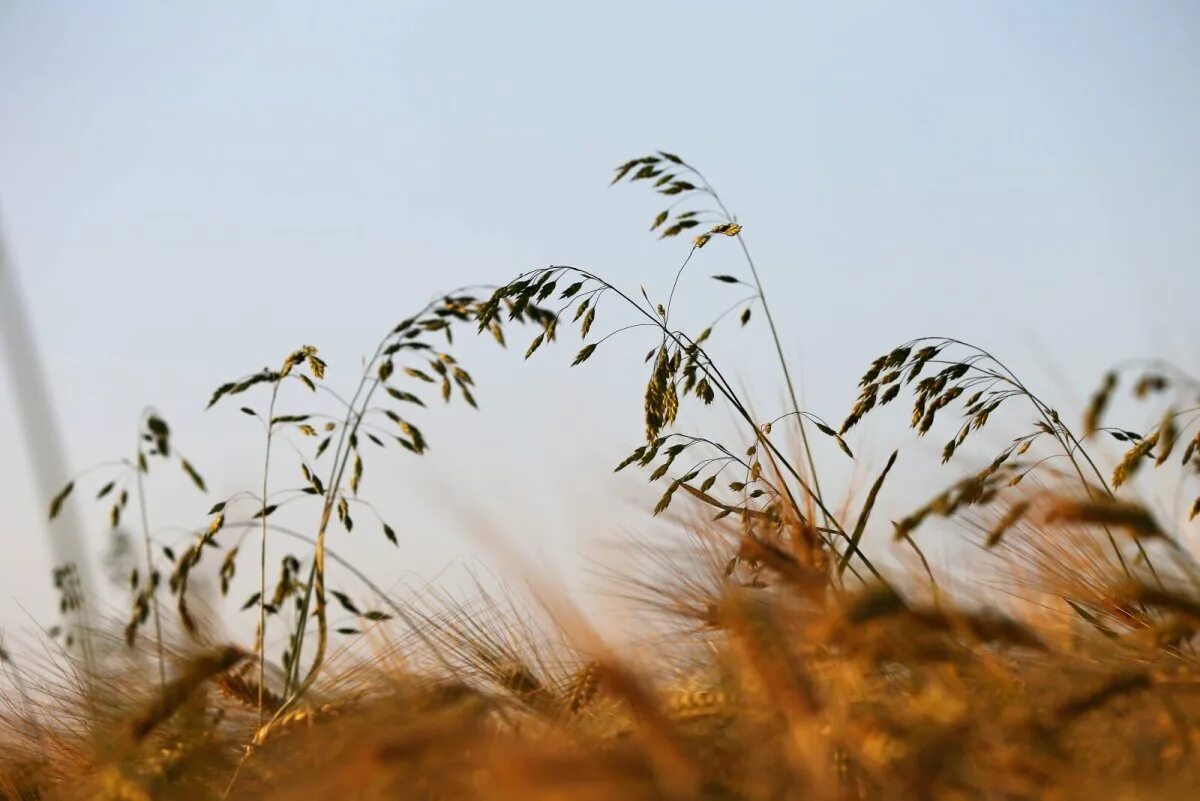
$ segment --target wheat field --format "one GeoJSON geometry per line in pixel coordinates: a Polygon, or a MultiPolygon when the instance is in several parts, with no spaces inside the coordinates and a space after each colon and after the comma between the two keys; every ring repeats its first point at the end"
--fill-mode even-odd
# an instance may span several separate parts
{"type": "Polygon", "coordinates": [[[1100,378],[1081,421],[1067,419],[999,355],[954,338],[924,336],[867,354],[855,404],[826,418],[802,407],[781,340],[743,225],[695,165],[661,150],[620,164],[612,183],[647,188],[660,201],[651,228],[675,259],[669,293],[660,298],[572,266],[539,267],[498,286],[448,291],[385,332],[354,387],[327,387],[320,350],[303,344],[270,367],[216,387],[207,405],[232,405],[261,424],[261,483],[215,503],[184,549],[165,548],[145,518],[145,475],[164,471],[204,492],[204,472],[181,454],[188,437],[151,410],[141,415],[137,450],[66,482],[48,506],[51,518],[73,503],[139,533],[139,565],[128,578],[128,611],[120,622],[87,618],[71,564],[55,570],[64,628],[52,648],[0,651],[0,797],[7,799],[844,799],[1189,799],[1200,785],[1199,566],[1184,542],[1200,506],[1200,380],[1164,362],[1124,363],[1100,378]],[[611,584],[644,612],[625,641],[611,643],[566,590],[536,575],[537,602],[496,595],[481,585],[472,597],[394,598],[336,555],[337,539],[351,530],[397,544],[397,521],[380,520],[358,488],[377,461],[422,457],[436,433],[420,422],[427,404],[477,405],[475,380],[455,354],[455,343],[477,335],[533,358],[562,346],[578,370],[613,337],[639,338],[648,352],[628,369],[644,376],[643,431],[630,432],[630,455],[612,469],[643,472],[662,492],[648,514],[671,528],[671,547],[644,541],[611,567],[611,584]],[[859,491],[832,497],[828,454],[857,461],[859,422],[890,404],[909,408],[913,441],[902,441],[859,491]],[[898,456],[924,436],[937,440],[946,471],[895,521],[872,513],[896,480],[898,456]],[[751,399],[707,347],[715,338],[746,337],[778,361],[779,381],[751,399]],[[189,579],[214,576],[229,609],[254,615],[256,635],[244,642],[221,642],[190,604],[189,579]],[[700,331],[683,331],[672,319],[681,282],[715,280],[729,288],[731,304],[700,331]],[[926,557],[928,528],[952,531],[986,566],[989,592],[972,591],[981,576],[948,575],[926,557]],[[723,407],[740,426],[736,440],[681,425],[681,406],[723,407]],[[300,551],[269,561],[269,545],[284,534],[272,515],[284,505],[305,510],[300,551]],[[711,248],[734,248],[744,267],[738,274],[704,276],[700,253],[711,248]],[[983,429],[1004,444],[990,461],[974,465],[958,451],[983,429]],[[1110,418],[1117,399],[1158,421],[1143,430],[1110,418]],[[1139,490],[1148,480],[1170,486],[1180,508],[1164,508],[1139,490]],[[786,403],[769,419],[755,411],[782,386],[786,403]],[[1100,443],[1117,442],[1124,456],[1106,461],[1100,443]],[[343,587],[365,581],[369,607],[343,587]],[[271,631],[288,643],[280,654],[266,652],[271,631]]]}

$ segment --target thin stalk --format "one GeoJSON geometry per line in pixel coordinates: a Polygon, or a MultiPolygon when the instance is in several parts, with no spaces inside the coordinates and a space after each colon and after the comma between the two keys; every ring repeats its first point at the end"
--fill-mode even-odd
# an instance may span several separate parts
{"type": "Polygon", "coordinates": [[[147,579],[150,583],[150,592],[153,617],[155,628],[158,668],[161,688],[165,691],[166,685],[164,652],[161,621],[157,590],[144,481],[144,464],[145,458],[142,452],[142,437],[139,429],[136,450],[137,458],[134,466],[146,564],[147,579]]]}
{"type": "MultiPolygon", "coordinates": [[[[362,414],[355,409],[357,402],[368,382],[371,370],[390,336],[380,342],[375,352],[367,364],[355,393],[350,402],[346,417],[342,425],[326,487],[326,495],[323,501],[322,510],[314,551],[314,562],[310,569],[305,591],[299,610],[296,630],[293,635],[292,660],[289,667],[285,690],[290,690],[295,697],[301,692],[298,686],[300,675],[299,662],[306,633],[307,618],[316,582],[320,580],[319,597],[324,593],[323,571],[323,552],[325,536],[348,453],[343,453],[351,420],[361,420],[362,414]]],[[[369,404],[370,393],[362,404],[365,409],[369,404]]],[[[319,611],[324,599],[318,597],[319,611]]]]}
{"type": "MultiPolygon", "coordinates": [[[[771,335],[794,412],[797,414],[797,423],[801,436],[802,443],[816,498],[821,501],[821,492],[818,473],[804,423],[794,384],[781,343],[781,339],[770,308],[762,282],[743,235],[739,232],[736,237],[751,273],[771,335]]],[[[699,177],[729,223],[734,223],[735,219],[710,183],[694,166],[685,165],[699,177]]]]}
{"type": "Polygon", "coordinates": [[[736,238],[742,250],[756,285],[766,320],[770,331],[793,408],[797,415],[797,424],[799,429],[807,463],[811,475],[816,497],[821,499],[821,491],[818,473],[804,423],[793,380],[782,347],[781,341],[766,295],[754,263],[742,234],[739,233],[736,238]]]}
{"type": "Polygon", "coordinates": [[[268,529],[266,508],[269,491],[269,474],[274,425],[274,412],[282,377],[274,382],[266,423],[267,425],[263,472],[260,512],[261,525],[260,532],[260,583],[258,605],[259,616],[257,649],[258,653],[258,717],[260,727],[263,721],[265,682],[266,601],[267,533],[268,529]]]}
{"type": "MultiPolygon", "coordinates": [[[[314,552],[314,560],[309,587],[315,590],[318,630],[317,651],[302,686],[297,688],[297,695],[303,693],[314,681],[323,663],[327,644],[327,627],[325,591],[325,540],[336,497],[348,462],[350,450],[345,449],[335,476],[330,484],[328,498],[323,509],[314,552]]],[[[369,406],[371,398],[381,382],[377,377],[371,383],[363,401],[363,409],[369,406]]],[[[362,421],[361,412],[355,418],[349,436],[355,435],[362,421]]],[[[368,365],[370,371],[383,345],[368,365]]]]}

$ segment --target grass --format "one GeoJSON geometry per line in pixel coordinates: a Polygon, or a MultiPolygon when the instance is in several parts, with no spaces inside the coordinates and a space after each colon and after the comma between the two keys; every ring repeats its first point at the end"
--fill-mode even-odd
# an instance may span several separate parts
{"type": "MultiPolygon", "coordinates": [[[[0,712],[0,798],[279,798],[966,799],[1187,798],[1198,783],[1200,570],[1183,542],[1200,500],[1181,510],[1153,508],[1138,498],[1138,477],[1149,472],[1194,496],[1200,465],[1200,381],[1160,361],[1121,365],[1104,378],[1077,427],[992,353],[956,339],[924,336],[891,348],[872,362],[841,425],[801,408],[743,227],[702,174],[678,156],[661,152],[623,163],[613,181],[645,184],[672,203],[652,220],[662,238],[693,237],[666,297],[630,292],[587,270],[558,265],[522,273],[504,285],[448,292],[386,332],[348,397],[325,385],[325,364],[311,345],[215,389],[208,406],[234,406],[261,431],[264,453],[260,485],[215,503],[185,550],[162,544],[144,512],[150,476],[175,475],[206,491],[205,479],[180,453],[169,425],[152,410],[141,415],[135,453],[70,481],[49,505],[54,517],[86,482],[114,528],[132,498],[142,511],[143,562],[129,578],[130,613],[123,635],[71,630],[40,657],[0,650],[7,686],[0,712]],[[654,509],[675,531],[675,545],[635,544],[609,567],[613,589],[644,612],[621,643],[608,642],[551,577],[525,575],[539,600],[527,607],[479,588],[473,597],[390,597],[335,552],[338,534],[368,527],[396,546],[396,531],[358,491],[369,460],[388,450],[421,457],[429,443],[412,418],[436,398],[476,406],[474,380],[454,354],[455,337],[487,332],[501,346],[525,328],[527,359],[560,340],[572,326],[580,332],[572,366],[581,366],[614,337],[646,337],[643,438],[615,469],[642,469],[664,489],[654,509]],[[831,467],[818,461],[810,436],[828,438],[838,459],[853,460],[856,425],[903,395],[912,399],[911,426],[919,437],[946,429],[943,462],[962,462],[966,438],[1024,419],[989,463],[965,466],[892,523],[872,513],[894,485],[899,450],[892,453],[862,496],[831,501],[831,467]],[[763,418],[708,349],[715,332],[749,322],[758,308],[769,323],[766,348],[778,358],[790,406],[763,418]],[[246,538],[257,535],[256,591],[234,603],[257,617],[252,643],[220,643],[188,606],[190,577],[215,572],[224,595],[235,590],[246,538]],[[702,330],[691,334],[673,324],[675,291],[710,249],[737,243],[750,278],[712,276],[740,294],[702,330]],[[935,519],[951,525],[984,566],[939,576],[922,548],[926,527],[935,519]],[[679,426],[685,403],[723,405],[740,422],[740,443],[679,426]],[[1108,423],[1113,398],[1125,394],[1155,408],[1156,426],[1142,433],[1108,423]],[[273,515],[285,505],[309,516],[300,530],[278,525],[273,515]],[[1127,453],[1109,465],[1095,445],[1103,437],[1123,443],[1127,453]],[[283,633],[283,653],[267,654],[270,630],[283,633]],[[267,555],[287,550],[274,569],[267,555]]],[[[54,574],[66,616],[85,603],[66,564],[54,574]]]]}

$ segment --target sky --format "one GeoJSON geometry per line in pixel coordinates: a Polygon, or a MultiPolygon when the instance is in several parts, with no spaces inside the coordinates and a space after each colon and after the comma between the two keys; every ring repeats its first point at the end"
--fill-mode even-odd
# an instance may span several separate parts
{"type": "MultiPolygon", "coordinates": [[[[210,480],[203,498],[175,476],[154,473],[149,515],[162,542],[183,542],[214,500],[261,481],[262,433],[232,407],[203,411],[211,389],[311,342],[331,365],[329,381],[345,390],[381,335],[440,290],[503,281],[528,268],[567,263],[590,269],[631,290],[664,296],[687,243],[657,241],[645,229],[661,205],[641,187],[607,187],[612,166],[659,147],[701,166],[745,227],[807,409],[838,421],[853,402],[858,375],[876,355],[914,336],[944,334],[975,342],[1000,355],[1065,409],[1077,409],[1106,366],[1128,357],[1164,356],[1196,371],[1200,180],[1200,14],[1193,3],[806,3],[82,3],[0,2],[0,226],[33,325],[72,471],[128,454],[140,410],[150,404],[172,423],[177,444],[210,480]]],[[[373,531],[342,535],[332,544],[385,587],[403,588],[516,559],[569,583],[587,582],[598,542],[649,528],[642,506],[657,495],[640,477],[613,476],[609,467],[640,442],[644,339],[616,338],[583,368],[566,369],[577,346],[566,342],[522,363],[523,332],[507,354],[476,340],[461,345],[483,409],[432,409],[420,419],[433,448],[423,459],[374,453],[363,488],[401,533],[397,549],[373,531]]],[[[26,628],[55,622],[43,498],[34,489],[11,391],[0,390],[5,559],[0,561],[0,625],[26,628]]],[[[723,332],[715,349],[765,416],[784,407],[782,385],[761,317],[723,332]]],[[[696,329],[731,300],[709,274],[746,272],[732,243],[713,243],[688,270],[677,303],[696,329]]],[[[897,427],[867,425],[854,437],[860,468],[837,468],[846,495],[905,437],[897,427]]],[[[97,560],[113,537],[81,490],[84,537],[97,560]]],[[[902,515],[903,498],[883,500],[902,515]]]]}

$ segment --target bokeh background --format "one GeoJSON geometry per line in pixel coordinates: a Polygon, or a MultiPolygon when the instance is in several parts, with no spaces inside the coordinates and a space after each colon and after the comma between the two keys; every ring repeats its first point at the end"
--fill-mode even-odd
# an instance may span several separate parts
{"type": "MultiPolygon", "coordinates": [[[[213,387],[312,342],[331,364],[329,381],[345,389],[379,337],[440,289],[505,280],[528,267],[571,262],[661,297],[687,244],[657,242],[645,230],[660,205],[641,189],[607,187],[611,167],[656,147],[676,151],[703,168],[745,225],[810,410],[839,421],[854,399],[857,376],[875,355],[912,336],[947,333],[989,347],[1066,410],[1077,409],[1104,368],[1126,357],[1167,356],[1195,370],[1200,202],[1200,10],[1193,2],[913,3],[89,3],[7,0],[0,5],[0,227],[35,331],[72,471],[129,452],[139,411],[150,403],[174,425],[177,443],[210,480],[209,498],[198,497],[179,476],[154,476],[150,514],[155,527],[202,525],[213,500],[257,483],[263,447],[259,431],[233,407],[202,410],[213,387]]],[[[567,371],[573,343],[520,360],[526,337],[504,354],[483,341],[464,346],[483,411],[435,409],[419,418],[433,448],[426,458],[374,454],[363,487],[401,534],[395,550],[371,526],[330,543],[386,587],[418,586],[468,567],[488,571],[502,550],[573,584],[585,582],[606,541],[647,526],[645,479],[609,471],[640,440],[641,340],[603,347],[585,368],[567,371]]],[[[34,488],[11,390],[0,391],[0,538],[0,627],[51,625],[56,617],[43,497],[34,488]]],[[[783,407],[782,387],[759,315],[745,331],[724,331],[717,349],[765,415],[783,407]]],[[[729,296],[708,274],[743,271],[733,247],[707,247],[680,296],[688,323],[700,328],[729,296]]],[[[854,434],[861,467],[836,467],[835,497],[853,490],[903,435],[880,419],[854,434]]],[[[85,538],[99,577],[112,536],[81,493],[85,538]]],[[[921,502],[898,483],[883,504],[895,515],[921,502]]],[[[930,468],[912,456],[905,474],[930,468]]],[[[927,445],[932,466],[943,437],[927,445]]]]}

